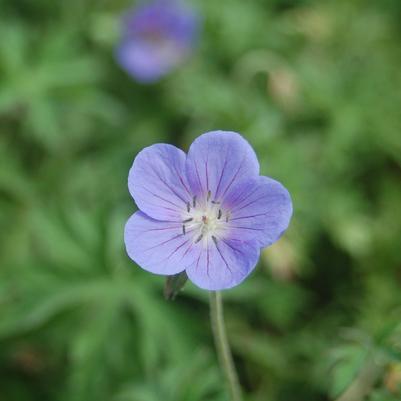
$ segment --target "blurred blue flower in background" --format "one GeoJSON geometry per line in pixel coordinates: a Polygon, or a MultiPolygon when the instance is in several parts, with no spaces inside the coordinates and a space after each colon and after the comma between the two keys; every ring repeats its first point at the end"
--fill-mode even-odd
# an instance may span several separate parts
{"type": "Polygon", "coordinates": [[[116,58],[122,68],[138,81],[144,83],[151,83],[157,81],[185,60],[190,53],[195,44],[198,32],[199,24],[198,18],[194,11],[183,4],[178,0],[159,0],[150,4],[145,4],[135,8],[125,14],[122,20],[122,37],[116,52],[116,58]]]}

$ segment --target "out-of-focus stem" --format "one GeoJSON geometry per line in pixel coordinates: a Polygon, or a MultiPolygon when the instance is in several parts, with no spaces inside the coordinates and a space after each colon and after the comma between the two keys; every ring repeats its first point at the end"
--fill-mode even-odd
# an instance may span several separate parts
{"type": "Polygon", "coordinates": [[[223,311],[223,306],[221,293],[216,291],[210,291],[210,312],[212,329],[219,360],[222,369],[225,376],[230,395],[231,401],[242,401],[241,389],[239,383],[227,337],[225,327],[223,311]]]}

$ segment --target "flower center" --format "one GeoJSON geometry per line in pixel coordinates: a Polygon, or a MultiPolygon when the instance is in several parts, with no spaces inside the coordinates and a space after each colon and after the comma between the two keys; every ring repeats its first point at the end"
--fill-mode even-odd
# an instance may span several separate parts
{"type": "Polygon", "coordinates": [[[195,244],[201,241],[205,243],[211,238],[215,243],[226,228],[226,224],[229,220],[229,212],[225,211],[221,208],[220,202],[212,199],[211,192],[208,191],[207,196],[202,199],[198,200],[196,196],[193,197],[192,202],[187,202],[186,212],[184,215],[182,230],[183,235],[191,235],[195,244]]]}

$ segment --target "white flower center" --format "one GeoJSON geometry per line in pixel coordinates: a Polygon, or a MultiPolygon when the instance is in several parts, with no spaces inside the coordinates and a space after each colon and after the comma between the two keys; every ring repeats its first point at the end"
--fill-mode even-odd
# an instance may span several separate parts
{"type": "Polygon", "coordinates": [[[191,203],[188,201],[186,212],[183,217],[183,224],[182,229],[183,235],[190,235],[195,243],[201,242],[206,243],[211,239],[216,242],[226,228],[226,224],[229,220],[229,212],[224,211],[221,207],[220,202],[211,199],[211,194],[209,190],[206,198],[202,200],[198,200],[195,196],[191,203]]]}

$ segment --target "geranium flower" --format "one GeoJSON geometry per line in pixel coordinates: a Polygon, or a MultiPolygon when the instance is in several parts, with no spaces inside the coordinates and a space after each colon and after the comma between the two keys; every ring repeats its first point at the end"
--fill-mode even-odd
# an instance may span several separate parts
{"type": "Polygon", "coordinates": [[[268,246],[278,240],[288,226],[292,213],[292,203],[288,191],[278,182],[271,178],[259,175],[259,164],[255,153],[247,141],[238,132],[214,131],[201,135],[192,144],[187,155],[181,150],[169,144],[155,144],[144,149],[136,156],[128,178],[129,190],[140,210],[130,217],[125,227],[125,243],[128,256],[142,268],[155,274],[173,275],[185,270],[190,280],[198,287],[209,290],[220,290],[238,285],[252,272],[258,260],[261,248],[268,246]]]}
{"type": "Polygon", "coordinates": [[[182,62],[190,53],[196,40],[198,28],[198,20],[194,12],[177,0],[160,0],[136,8],[124,15],[122,38],[116,53],[117,60],[122,67],[138,81],[146,83],[157,81],[182,62]]]}

